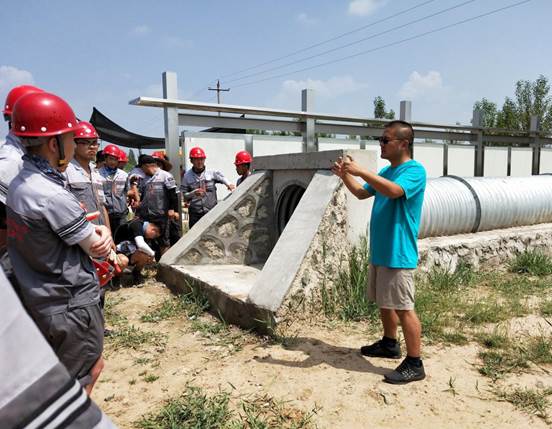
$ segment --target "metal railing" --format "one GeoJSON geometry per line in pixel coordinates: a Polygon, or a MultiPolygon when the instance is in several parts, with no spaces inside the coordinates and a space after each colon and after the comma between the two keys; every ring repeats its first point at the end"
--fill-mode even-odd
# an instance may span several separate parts
{"type": "MultiPolygon", "coordinates": [[[[177,99],[176,73],[166,71],[163,75],[163,86],[164,98],[140,97],[130,101],[131,105],[164,108],[165,132],[167,152],[176,159],[179,151],[179,126],[236,129],[250,129],[264,131],[300,133],[303,140],[303,152],[319,151],[318,134],[351,135],[372,138],[377,138],[382,135],[384,127],[389,120],[376,119],[357,116],[347,116],[312,112],[314,94],[312,90],[302,90],[302,111],[188,101],[177,99]]],[[[539,131],[536,117],[532,118],[530,131],[526,132],[482,127],[482,113],[477,110],[473,113],[472,126],[435,124],[411,121],[412,105],[410,101],[401,101],[400,110],[400,119],[410,122],[414,128],[416,139],[442,141],[443,153],[443,174],[448,175],[448,145],[463,143],[474,147],[474,176],[484,176],[484,166],[485,146],[508,145],[508,174],[511,170],[511,146],[532,147],[532,175],[539,174],[541,148],[546,145],[552,145],[552,136],[544,136],[539,131]]],[[[246,138],[245,147],[252,145],[251,141],[246,138]]],[[[178,166],[174,165],[175,173],[178,166]]]]}

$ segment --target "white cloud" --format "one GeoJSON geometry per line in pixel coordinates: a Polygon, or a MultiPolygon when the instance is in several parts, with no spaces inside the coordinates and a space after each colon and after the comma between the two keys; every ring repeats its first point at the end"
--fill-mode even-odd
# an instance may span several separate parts
{"type": "Polygon", "coordinates": [[[350,15],[361,16],[367,16],[371,14],[376,10],[385,4],[388,0],[354,0],[349,3],[348,11],[350,15]]]}
{"type": "Polygon", "coordinates": [[[130,35],[135,36],[143,36],[147,35],[151,32],[151,28],[147,25],[140,25],[136,26],[130,30],[130,35]]]}
{"type": "Polygon", "coordinates": [[[414,98],[427,95],[443,89],[443,84],[441,74],[437,71],[430,71],[425,75],[420,74],[416,70],[410,74],[408,81],[404,83],[399,93],[400,96],[404,98],[414,98]]]}
{"type": "Polygon", "coordinates": [[[32,75],[29,71],[23,70],[12,66],[2,65],[0,67],[0,94],[7,94],[11,88],[21,85],[26,84],[34,84],[34,79],[32,75]]]}
{"type": "Polygon", "coordinates": [[[301,24],[306,25],[313,25],[317,23],[317,19],[310,17],[305,13],[301,13],[296,16],[296,21],[301,24]]]}

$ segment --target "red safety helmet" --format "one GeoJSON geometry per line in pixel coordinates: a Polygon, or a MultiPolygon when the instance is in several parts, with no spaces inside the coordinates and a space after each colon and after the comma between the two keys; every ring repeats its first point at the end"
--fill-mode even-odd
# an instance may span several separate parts
{"type": "Polygon", "coordinates": [[[12,88],[8,94],[5,101],[3,111],[2,111],[4,115],[11,115],[13,111],[13,107],[18,99],[26,95],[31,93],[44,92],[44,90],[31,85],[23,85],[12,88]]]}
{"type": "Polygon", "coordinates": [[[244,164],[250,164],[252,161],[252,156],[247,151],[243,150],[237,153],[235,159],[235,164],[236,166],[244,164]]]}
{"type": "Polygon", "coordinates": [[[159,159],[166,160],[166,156],[164,152],[165,151],[154,151],[151,156],[154,158],[159,159]]]}
{"type": "Polygon", "coordinates": [[[74,138],[77,139],[98,139],[99,137],[93,125],[86,121],[80,121],[77,125],[75,129],[75,133],[74,138]]]}
{"type": "Polygon", "coordinates": [[[124,150],[120,149],[119,148],[120,153],[119,160],[119,162],[122,162],[127,163],[128,162],[128,158],[127,154],[124,150]]]}
{"type": "Polygon", "coordinates": [[[202,148],[198,147],[194,147],[190,150],[189,157],[191,159],[197,158],[201,159],[205,159],[206,157],[206,155],[202,148]]]}
{"type": "Polygon", "coordinates": [[[120,155],[121,151],[118,147],[112,144],[108,144],[103,150],[103,154],[107,156],[108,155],[112,156],[118,159],[120,159],[120,155]]]}
{"type": "Polygon", "coordinates": [[[74,132],[77,125],[77,120],[73,111],[67,102],[56,95],[44,92],[34,92],[21,97],[14,105],[12,113],[12,132],[19,137],[30,137],[53,136],[74,132]]]}

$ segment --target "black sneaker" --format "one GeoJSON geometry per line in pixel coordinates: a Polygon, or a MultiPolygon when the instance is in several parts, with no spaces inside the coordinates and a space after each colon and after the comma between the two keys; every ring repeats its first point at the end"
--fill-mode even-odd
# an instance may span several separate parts
{"type": "Polygon", "coordinates": [[[421,366],[416,366],[408,362],[405,358],[398,367],[390,373],[384,376],[384,381],[393,384],[404,384],[415,381],[423,380],[425,377],[425,371],[423,365],[420,360],[421,366]]]}
{"type": "Polygon", "coordinates": [[[370,345],[360,347],[361,354],[365,356],[374,357],[386,358],[393,359],[399,359],[401,356],[400,346],[398,342],[391,346],[386,344],[381,340],[380,340],[370,345]]]}

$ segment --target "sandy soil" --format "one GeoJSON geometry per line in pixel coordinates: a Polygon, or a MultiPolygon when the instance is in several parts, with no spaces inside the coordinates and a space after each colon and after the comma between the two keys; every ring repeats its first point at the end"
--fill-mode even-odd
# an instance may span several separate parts
{"type": "MultiPolygon", "coordinates": [[[[474,365],[479,349],[477,345],[457,347],[429,346],[424,349],[424,362],[428,376],[424,381],[403,386],[394,386],[382,382],[382,374],[397,366],[397,361],[381,359],[365,359],[359,353],[357,348],[376,337],[366,338],[362,332],[351,332],[351,328],[331,329],[317,324],[301,326],[297,340],[289,348],[270,343],[250,334],[243,333],[242,347],[236,350],[190,329],[191,321],[184,317],[155,323],[141,323],[139,317],[155,307],[171,293],[159,283],[151,283],[141,288],[127,288],[108,293],[108,299],[122,300],[115,309],[127,317],[131,323],[145,330],[162,332],[168,335],[168,343],[164,352],[150,348],[144,351],[124,350],[113,351],[107,346],[106,367],[92,397],[120,428],[130,428],[142,415],[160,408],[164,400],[182,393],[187,382],[202,387],[208,392],[216,392],[220,389],[233,391],[241,395],[264,394],[290,402],[293,406],[306,411],[317,410],[313,420],[319,428],[381,428],[396,427],[419,428],[425,427],[446,428],[546,428],[546,423],[541,419],[516,409],[509,403],[497,400],[492,392],[493,384],[489,379],[480,375],[474,365]],[[144,380],[145,375],[156,375],[158,379],[149,383],[144,380]],[[151,360],[147,363],[137,362],[139,358],[151,360]],[[451,381],[455,392],[449,387],[451,381]]],[[[499,386],[552,387],[552,367],[531,369],[528,374],[514,375],[500,382],[499,386]]],[[[533,317],[526,326],[520,318],[514,323],[527,329],[546,329],[533,317]]]]}

